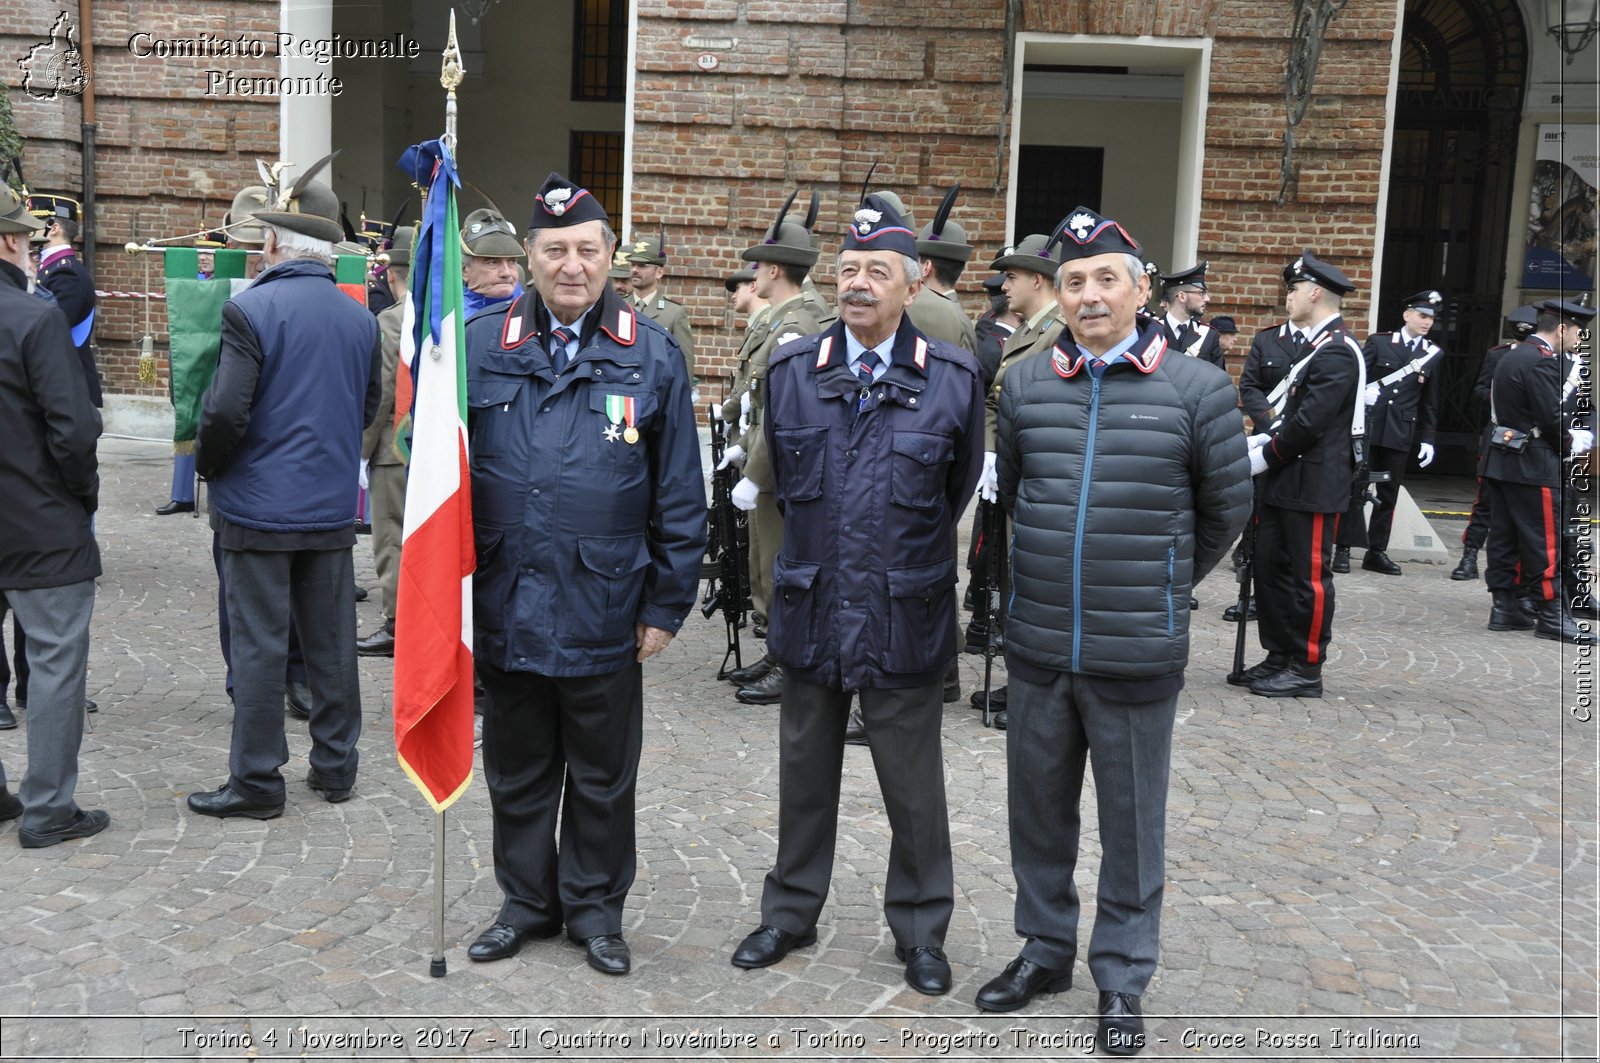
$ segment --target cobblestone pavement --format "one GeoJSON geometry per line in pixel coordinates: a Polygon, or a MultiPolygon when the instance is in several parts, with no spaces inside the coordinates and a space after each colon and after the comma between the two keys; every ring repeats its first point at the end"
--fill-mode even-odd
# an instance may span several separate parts
{"type": "MultiPolygon", "coordinates": [[[[621,980],[593,973],[564,939],[533,943],[512,961],[468,963],[463,947],[496,913],[486,790],[479,779],[448,816],[445,928],[450,974],[430,978],[433,818],[392,757],[389,661],[363,660],[363,769],[354,801],[330,806],[304,789],[305,729],[289,721],[288,810],[271,823],[193,817],[183,799],[224,780],[230,721],[217,642],[206,522],[151,514],[168,493],[166,447],[109,438],[103,443],[102,550],[88,691],[102,706],[83,745],[79,800],[113,815],[106,833],[44,850],[21,850],[11,824],[0,835],[0,1058],[523,1058],[816,1057],[1081,1058],[1093,1029],[1094,989],[1081,965],[1075,987],[1011,1016],[980,1016],[973,993],[1016,954],[1007,840],[1004,733],[985,730],[965,702],[947,707],[944,732],[958,897],[948,943],[956,989],[939,999],[906,988],[880,911],[889,835],[866,750],[849,750],[835,878],[818,945],[764,971],[737,971],[727,956],[758,918],[760,885],[775,852],[776,710],[739,706],[713,676],[722,630],[697,616],[646,673],[644,756],[639,789],[639,875],[625,918],[636,971],[621,980]]],[[[1163,963],[1144,1001],[1152,1039],[1146,1058],[1596,1058],[1596,723],[1574,718],[1592,695],[1590,659],[1568,646],[1487,630],[1484,584],[1449,582],[1444,566],[1409,565],[1398,580],[1358,570],[1338,580],[1338,623],[1324,700],[1262,700],[1225,685],[1234,630],[1219,617],[1235,590],[1224,574],[1204,585],[1174,751],[1163,963]]],[[[1089,817],[1080,879],[1090,920],[1099,837],[1089,817]]],[[[0,735],[7,771],[19,780],[27,760],[23,728],[0,735]]],[[[374,585],[369,542],[357,546],[359,580],[374,585]]],[[[981,683],[981,658],[962,657],[965,690],[981,683]]],[[[360,605],[362,632],[375,626],[376,603],[360,605]]]]}

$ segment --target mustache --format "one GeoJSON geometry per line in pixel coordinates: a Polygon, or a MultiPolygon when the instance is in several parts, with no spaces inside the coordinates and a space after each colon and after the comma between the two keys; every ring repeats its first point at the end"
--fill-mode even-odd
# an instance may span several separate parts
{"type": "Polygon", "coordinates": [[[875,306],[882,302],[880,298],[866,291],[850,291],[841,296],[839,301],[846,304],[864,306],[875,306]]]}
{"type": "Polygon", "coordinates": [[[1097,318],[1110,316],[1110,309],[1104,306],[1097,306],[1080,310],[1077,316],[1081,320],[1087,320],[1097,318]]]}

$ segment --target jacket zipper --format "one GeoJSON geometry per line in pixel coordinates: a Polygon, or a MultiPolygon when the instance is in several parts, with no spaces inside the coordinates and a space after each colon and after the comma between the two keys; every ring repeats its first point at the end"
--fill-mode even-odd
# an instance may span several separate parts
{"type": "Polygon", "coordinates": [[[1175,634],[1174,598],[1173,592],[1175,577],[1175,547],[1169,545],[1167,563],[1167,575],[1166,598],[1168,627],[1167,632],[1170,637],[1175,634]]]}
{"type": "Polygon", "coordinates": [[[1083,533],[1092,479],[1092,465],[1095,447],[1101,377],[1091,372],[1091,403],[1089,409],[1089,423],[1075,532],[1073,566],[1073,624],[1072,671],[1081,671],[1081,566],[1083,533]]]}

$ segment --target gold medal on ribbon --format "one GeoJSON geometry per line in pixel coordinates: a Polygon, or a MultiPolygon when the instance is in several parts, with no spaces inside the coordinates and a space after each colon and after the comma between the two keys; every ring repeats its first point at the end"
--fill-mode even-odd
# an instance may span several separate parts
{"type": "Polygon", "coordinates": [[[637,443],[639,439],[639,432],[634,426],[630,425],[624,431],[622,437],[625,442],[631,445],[637,443]]]}

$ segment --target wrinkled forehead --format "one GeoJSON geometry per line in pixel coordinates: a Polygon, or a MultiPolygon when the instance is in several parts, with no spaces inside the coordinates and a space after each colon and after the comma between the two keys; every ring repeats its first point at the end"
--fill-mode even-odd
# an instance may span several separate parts
{"type": "Polygon", "coordinates": [[[531,239],[531,246],[534,250],[556,246],[572,249],[587,246],[603,246],[609,249],[613,242],[608,240],[606,228],[602,221],[595,219],[574,225],[559,227],[543,227],[534,230],[531,239]]]}
{"type": "Polygon", "coordinates": [[[1069,260],[1060,266],[1058,273],[1063,280],[1075,277],[1095,277],[1110,272],[1123,281],[1129,280],[1125,254],[1113,252],[1082,258],[1069,260]]]}
{"type": "Polygon", "coordinates": [[[888,269],[892,272],[898,271],[903,255],[893,252],[870,250],[840,250],[838,254],[838,267],[842,272],[847,266],[862,271],[877,267],[888,269]]]}

